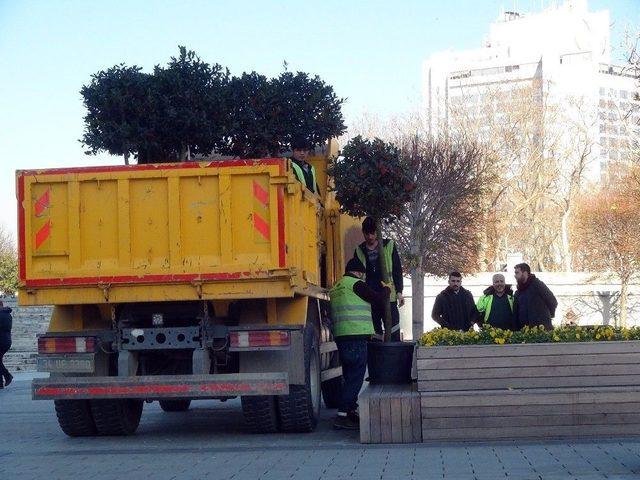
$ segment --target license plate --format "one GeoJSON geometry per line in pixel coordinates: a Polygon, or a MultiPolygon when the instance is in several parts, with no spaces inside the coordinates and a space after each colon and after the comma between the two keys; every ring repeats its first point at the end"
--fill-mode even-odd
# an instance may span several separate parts
{"type": "Polygon", "coordinates": [[[71,372],[76,373],[93,373],[95,370],[95,354],[72,354],[70,355],[40,355],[37,359],[37,369],[42,372],[65,373],[71,372]]]}

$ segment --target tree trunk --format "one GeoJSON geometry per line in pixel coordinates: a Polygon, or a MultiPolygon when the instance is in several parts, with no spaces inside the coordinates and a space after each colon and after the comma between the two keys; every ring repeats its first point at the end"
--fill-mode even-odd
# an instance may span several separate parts
{"type": "Polygon", "coordinates": [[[130,156],[129,152],[125,152],[124,155],[124,157],[125,165],[129,165],[129,154],[130,156]]]}
{"type": "Polygon", "coordinates": [[[181,162],[185,162],[187,160],[188,150],[188,146],[185,144],[181,144],[180,149],[178,156],[178,160],[181,162]]]}
{"type": "MultiPolygon", "coordinates": [[[[380,263],[383,282],[389,285],[389,266],[385,260],[384,253],[384,242],[382,234],[381,219],[378,219],[377,224],[377,231],[376,231],[378,242],[378,256],[380,263]]],[[[388,300],[385,305],[384,318],[384,324],[385,328],[384,337],[385,342],[391,342],[392,327],[391,306],[388,300]]],[[[393,285],[391,288],[395,288],[393,285]]]]}
{"type": "Polygon", "coordinates": [[[626,328],[627,326],[627,311],[628,289],[628,279],[623,278],[621,282],[620,299],[619,327],[626,328]]]}
{"type": "Polygon", "coordinates": [[[411,269],[412,295],[412,302],[411,306],[412,310],[412,337],[414,341],[419,340],[424,332],[424,279],[425,275],[421,265],[411,269]]]}
{"type": "Polygon", "coordinates": [[[563,269],[567,272],[572,272],[572,258],[570,249],[569,238],[569,221],[571,209],[567,208],[564,212],[562,217],[561,226],[562,244],[563,252],[562,256],[563,262],[563,269]]]}

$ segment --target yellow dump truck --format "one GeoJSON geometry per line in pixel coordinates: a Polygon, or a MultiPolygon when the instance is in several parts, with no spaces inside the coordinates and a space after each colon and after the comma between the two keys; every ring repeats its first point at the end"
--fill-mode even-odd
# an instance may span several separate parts
{"type": "Polygon", "coordinates": [[[319,194],[310,192],[296,179],[288,159],[280,158],[20,171],[16,172],[19,222],[19,305],[55,305],[47,333],[38,338],[38,369],[51,375],[32,382],[33,399],[53,399],[61,429],[70,436],[132,434],[137,428],[145,401],[158,401],[165,411],[185,411],[194,399],[239,397],[248,427],[255,432],[299,432],[316,428],[322,396],[326,405],[335,408],[342,381],[336,346],[331,337],[327,290],[340,275],[361,235],[353,218],[340,214],[335,198],[328,190],[325,173],[328,154],[310,159],[318,173],[319,194]]]}

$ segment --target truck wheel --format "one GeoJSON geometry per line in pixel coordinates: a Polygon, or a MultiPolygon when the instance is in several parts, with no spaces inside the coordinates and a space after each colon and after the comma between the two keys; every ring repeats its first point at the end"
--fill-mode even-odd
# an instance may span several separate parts
{"type": "Polygon", "coordinates": [[[160,406],[163,411],[168,412],[183,412],[188,410],[190,406],[191,400],[189,399],[179,399],[177,400],[163,400],[159,401],[160,406]]]}
{"type": "Polygon", "coordinates": [[[326,381],[322,383],[322,397],[326,408],[330,409],[334,409],[338,408],[341,397],[342,390],[344,381],[342,376],[339,376],[326,381]]]}
{"type": "Polygon", "coordinates": [[[135,432],[139,424],[143,407],[143,401],[132,399],[101,399],[99,400],[91,400],[91,409],[97,430],[100,435],[129,435],[135,432]]]}
{"type": "Polygon", "coordinates": [[[93,419],[89,402],[88,400],[55,400],[54,402],[57,419],[62,431],[69,436],[73,437],[84,436],[91,436],[97,434],[96,426],[93,419]]]}
{"type": "Polygon", "coordinates": [[[290,385],[290,395],[279,396],[278,401],[281,429],[286,432],[312,432],[317,425],[319,415],[321,390],[320,371],[320,360],[317,328],[310,322],[306,327],[304,333],[304,347],[305,385],[290,385]]]}
{"type": "Polygon", "coordinates": [[[272,433],[277,432],[279,427],[278,420],[276,400],[274,396],[242,396],[241,401],[242,409],[246,424],[249,430],[254,433],[272,433]]]}
{"type": "MultiPolygon", "coordinates": [[[[325,406],[329,409],[338,409],[341,398],[342,390],[344,383],[342,375],[338,377],[333,378],[322,383],[322,395],[325,406]]],[[[337,350],[330,353],[331,356],[329,364],[329,368],[336,368],[341,365],[338,351],[337,350]]],[[[331,335],[330,340],[334,340],[331,335]]]]}

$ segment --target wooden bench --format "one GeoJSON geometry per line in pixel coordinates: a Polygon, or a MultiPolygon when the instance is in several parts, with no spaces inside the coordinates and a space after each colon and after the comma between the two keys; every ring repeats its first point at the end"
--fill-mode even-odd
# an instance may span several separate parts
{"type": "Polygon", "coordinates": [[[422,430],[421,426],[420,397],[416,383],[402,385],[369,385],[359,394],[360,434],[360,443],[412,443],[421,442],[422,430]]]}
{"type": "Polygon", "coordinates": [[[583,437],[622,435],[640,435],[640,341],[556,344],[537,344],[494,346],[420,347],[417,354],[418,388],[421,395],[422,436],[424,441],[446,440],[453,441],[503,439],[583,437]]]}

